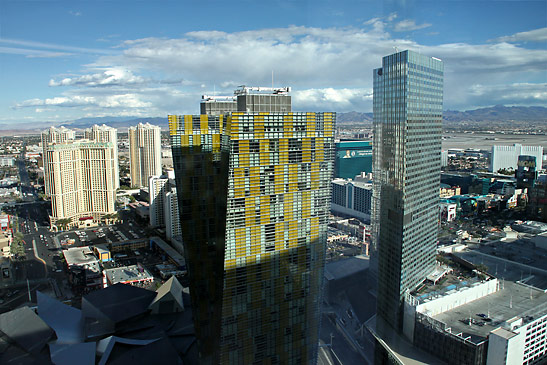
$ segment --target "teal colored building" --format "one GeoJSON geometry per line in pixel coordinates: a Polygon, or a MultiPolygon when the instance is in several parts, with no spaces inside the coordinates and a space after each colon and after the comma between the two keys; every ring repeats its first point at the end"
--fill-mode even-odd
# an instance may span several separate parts
{"type": "Polygon", "coordinates": [[[372,140],[366,141],[342,141],[335,143],[335,178],[353,179],[362,172],[371,173],[372,171],[372,140]]]}

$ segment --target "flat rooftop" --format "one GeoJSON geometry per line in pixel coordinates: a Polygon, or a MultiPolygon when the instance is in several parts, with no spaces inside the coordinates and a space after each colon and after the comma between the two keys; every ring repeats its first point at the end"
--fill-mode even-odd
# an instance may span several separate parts
{"type": "Polygon", "coordinates": [[[518,225],[517,223],[516,223],[511,226],[516,231],[525,233],[538,234],[543,232],[547,232],[547,223],[540,222],[536,221],[526,221],[518,225]]]}
{"type": "Polygon", "coordinates": [[[501,326],[503,323],[516,317],[526,317],[531,316],[525,322],[547,314],[547,294],[541,291],[515,283],[508,281],[504,281],[499,284],[503,287],[496,292],[435,316],[433,318],[444,323],[451,328],[451,332],[456,334],[461,332],[464,338],[469,336],[471,341],[475,343],[480,343],[485,339],[491,331],[501,326]],[[492,319],[489,323],[476,314],[483,314],[492,319]]]}
{"type": "MultiPolygon", "coordinates": [[[[422,302],[427,299],[438,296],[453,290],[458,290],[464,287],[468,287],[480,281],[476,276],[469,275],[467,272],[460,272],[456,270],[452,272],[448,272],[435,284],[426,280],[418,289],[418,290],[411,293],[415,298],[422,302]]],[[[434,270],[430,275],[435,274],[434,270]]]]}
{"type": "Polygon", "coordinates": [[[328,263],[325,266],[325,278],[328,280],[336,280],[350,276],[354,274],[365,270],[369,268],[369,264],[370,262],[369,258],[363,255],[356,256],[328,263]]]}
{"type": "Polygon", "coordinates": [[[95,272],[100,272],[100,269],[98,261],[96,257],[88,246],[82,247],[74,247],[63,250],[63,254],[67,263],[68,267],[75,266],[80,266],[95,272]]]}
{"type": "Polygon", "coordinates": [[[540,249],[532,248],[528,245],[524,244],[520,240],[509,243],[498,242],[493,245],[482,247],[476,250],[472,250],[454,253],[457,256],[477,265],[481,264],[487,266],[487,272],[494,277],[508,281],[518,282],[522,282],[535,288],[542,291],[547,292],[547,251],[540,249]]]}
{"type": "Polygon", "coordinates": [[[120,267],[108,269],[105,270],[105,274],[110,282],[111,284],[132,282],[136,281],[151,280],[154,278],[144,267],[140,267],[136,265],[129,265],[131,266],[120,267]]]}

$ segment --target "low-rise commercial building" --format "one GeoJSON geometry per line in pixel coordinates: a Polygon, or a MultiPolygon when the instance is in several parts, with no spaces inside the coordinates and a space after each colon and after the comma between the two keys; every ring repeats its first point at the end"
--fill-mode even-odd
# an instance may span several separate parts
{"type": "Polygon", "coordinates": [[[15,158],[14,158],[10,156],[0,156],[0,167],[10,167],[15,165],[15,158]]]}
{"type": "Polygon", "coordinates": [[[75,247],[62,250],[69,273],[69,280],[74,286],[94,288],[99,288],[103,286],[102,274],[102,270],[96,257],[90,247],[87,246],[83,247],[75,247]]]}
{"type": "Polygon", "coordinates": [[[546,335],[547,313],[547,294],[540,290],[512,282],[492,279],[484,281],[467,282],[423,295],[407,295],[405,301],[404,332],[407,338],[417,347],[436,356],[450,364],[535,364],[545,360],[547,353],[547,339],[546,335]]]}
{"type": "Polygon", "coordinates": [[[104,270],[104,272],[108,286],[114,285],[118,283],[136,285],[134,284],[150,283],[154,280],[153,276],[140,264],[135,265],[131,265],[122,267],[116,267],[104,270]]]}

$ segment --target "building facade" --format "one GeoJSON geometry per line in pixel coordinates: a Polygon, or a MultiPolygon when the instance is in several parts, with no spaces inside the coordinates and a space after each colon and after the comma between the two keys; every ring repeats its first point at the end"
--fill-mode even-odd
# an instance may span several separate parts
{"type": "Polygon", "coordinates": [[[337,178],[348,179],[352,179],[363,172],[368,173],[372,173],[372,141],[341,141],[335,143],[336,156],[335,159],[335,169],[334,176],[337,178]]]}
{"type": "Polygon", "coordinates": [[[164,211],[166,232],[166,236],[168,240],[172,242],[174,238],[178,237],[182,235],[181,225],[179,217],[179,210],[176,187],[172,186],[170,191],[166,193],[164,204],[164,211]]]}
{"type": "Polygon", "coordinates": [[[57,221],[64,220],[62,226],[71,227],[81,227],[93,225],[105,220],[110,220],[116,212],[115,208],[116,192],[116,167],[118,163],[115,151],[115,145],[111,142],[101,142],[86,140],[63,139],[63,135],[68,135],[67,131],[61,129],[57,134],[56,128],[52,128],[42,134],[42,141],[65,141],[63,142],[44,142],[44,183],[51,198],[52,212],[50,219],[52,230],[61,228],[57,221]]]}
{"type": "Polygon", "coordinates": [[[537,178],[537,160],[535,156],[530,156],[522,155],[518,157],[518,167],[515,176],[517,180],[517,188],[532,188],[534,185],[537,178]]]}
{"type": "Polygon", "coordinates": [[[441,153],[441,167],[447,167],[448,165],[448,151],[446,150],[442,150],[441,153]]]}
{"type": "Polygon", "coordinates": [[[130,169],[131,183],[133,187],[142,187],[147,185],[150,176],[154,176],[161,175],[162,171],[161,156],[161,131],[160,127],[152,125],[148,123],[144,124],[140,123],[134,127],[130,127],[128,131],[130,156],[130,169]]]}
{"type": "Polygon", "coordinates": [[[285,90],[266,90],[272,94],[260,94],[266,89],[247,88],[238,94],[237,104],[248,106],[252,112],[237,111],[227,115],[169,116],[169,122],[184,247],[191,286],[192,303],[200,355],[203,363],[261,363],[282,364],[311,363],[316,362],[322,285],[333,166],[333,141],[334,113],[299,113],[287,111],[270,112],[272,107],[261,102],[266,100],[277,108],[288,108],[285,90]]]}
{"type": "Polygon", "coordinates": [[[44,189],[46,195],[50,196],[51,194],[52,178],[48,179],[48,176],[51,176],[49,169],[48,157],[46,151],[50,144],[61,144],[66,143],[75,139],[75,132],[71,130],[64,127],[56,128],[51,126],[49,129],[41,133],[41,137],[42,155],[44,171],[44,189]]]}
{"type": "Polygon", "coordinates": [[[150,177],[149,184],[150,210],[149,208],[150,220],[150,225],[154,227],[165,227],[167,239],[172,242],[174,237],[181,236],[181,228],[180,224],[178,204],[176,188],[175,175],[173,170],[169,170],[166,175],[150,177]]]}
{"type": "MultiPolygon", "coordinates": [[[[84,130],[84,138],[90,140],[98,142],[113,143],[114,147],[114,159],[118,162],[118,144],[117,129],[104,125],[95,125],[88,129],[84,130]]],[[[115,172],[116,189],[120,188],[119,179],[119,165],[117,162],[115,165],[115,172]]]]}
{"type": "Polygon", "coordinates": [[[206,114],[211,115],[215,115],[226,114],[237,111],[237,100],[235,96],[211,96],[203,95],[200,104],[200,114],[204,115],[206,114]]]}
{"type": "Polygon", "coordinates": [[[331,211],[335,214],[339,214],[357,218],[369,223],[370,221],[372,198],[372,185],[371,183],[341,179],[334,179],[332,182],[332,196],[331,211]]]}
{"type": "Polygon", "coordinates": [[[10,156],[0,156],[0,166],[3,167],[10,167],[15,165],[15,158],[10,156]]]}
{"type": "Polygon", "coordinates": [[[402,321],[402,303],[406,292],[416,288],[434,268],[439,214],[440,165],[443,91],[443,64],[440,60],[410,51],[403,51],[384,57],[381,68],[374,70],[373,100],[374,122],[374,203],[373,240],[378,279],[377,315],[395,329],[400,328],[402,321]]]}
{"type": "Polygon", "coordinates": [[[516,170],[518,167],[518,159],[520,155],[535,156],[537,164],[537,169],[541,171],[543,158],[543,146],[524,146],[519,144],[515,144],[511,146],[506,146],[496,145],[492,146],[490,169],[491,172],[497,172],[501,169],[511,169],[516,170]]]}
{"type": "Polygon", "coordinates": [[[149,200],[150,208],[149,212],[150,216],[150,227],[162,227],[166,225],[164,210],[165,198],[168,191],[170,191],[170,178],[166,175],[162,175],[160,176],[151,176],[149,179],[149,200]]]}

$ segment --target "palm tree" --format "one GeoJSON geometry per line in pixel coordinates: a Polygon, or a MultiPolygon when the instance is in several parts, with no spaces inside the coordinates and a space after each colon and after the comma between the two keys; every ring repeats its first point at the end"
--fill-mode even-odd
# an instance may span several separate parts
{"type": "Polygon", "coordinates": [[[107,214],[103,216],[103,220],[104,219],[106,223],[108,223],[113,220],[117,220],[118,218],[118,214],[116,211],[115,213],[107,214]]]}
{"type": "Polygon", "coordinates": [[[65,230],[67,226],[71,223],[71,219],[67,218],[61,218],[63,219],[58,219],[56,222],[56,226],[57,226],[63,230],[65,230]]]}

